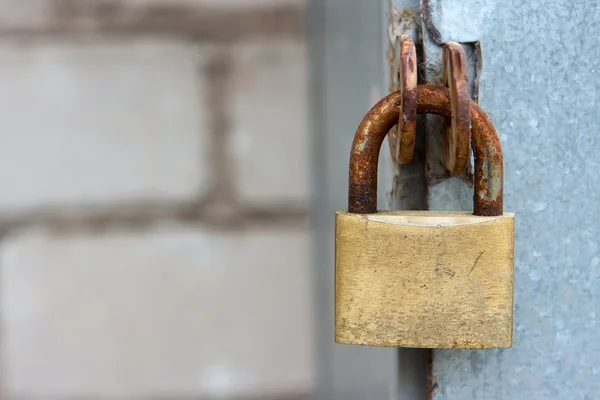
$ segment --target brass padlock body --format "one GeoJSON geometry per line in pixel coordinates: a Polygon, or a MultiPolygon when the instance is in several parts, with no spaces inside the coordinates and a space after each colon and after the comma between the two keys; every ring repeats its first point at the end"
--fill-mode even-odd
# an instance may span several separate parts
{"type": "MultiPolygon", "coordinates": [[[[336,214],[335,338],[337,343],[384,346],[440,348],[504,348],[512,346],[513,298],[514,214],[503,213],[503,177],[502,154],[496,131],[488,117],[475,103],[471,103],[472,141],[475,175],[474,214],[463,212],[418,212],[400,211],[378,212],[376,208],[377,178],[377,164],[380,147],[387,133],[398,120],[402,93],[396,92],[387,96],[369,111],[358,128],[351,151],[348,212],[341,211],[336,214]]],[[[417,112],[432,113],[450,118],[451,110],[448,89],[423,84],[417,88],[417,112]]]]}
{"type": "Polygon", "coordinates": [[[514,215],[506,213],[501,216],[483,217],[464,212],[428,212],[392,211],[373,214],[356,214],[341,212],[336,213],[335,316],[335,336],[338,343],[385,346],[436,348],[503,348],[512,346],[513,308],[513,281],[514,215]]]}

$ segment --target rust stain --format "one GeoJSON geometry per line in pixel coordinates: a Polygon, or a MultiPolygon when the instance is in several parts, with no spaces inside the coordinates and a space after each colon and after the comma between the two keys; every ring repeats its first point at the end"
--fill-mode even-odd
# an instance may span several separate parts
{"type": "Polygon", "coordinates": [[[430,9],[429,0],[422,0],[422,6],[421,11],[422,17],[426,27],[431,39],[438,45],[442,45],[441,35],[438,29],[436,28],[431,19],[431,13],[430,9]]]}
{"type": "MultiPolygon", "coordinates": [[[[348,211],[352,213],[375,213],[377,209],[377,176],[379,151],[387,133],[399,120],[402,98],[401,90],[384,97],[370,110],[359,125],[355,135],[350,156],[349,171],[349,190],[348,211]]],[[[471,101],[472,141],[475,164],[474,184],[475,188],[474,201],[474,214],[485,216],[503,215],[503,161],[500,142],[494,126],[485,112],[475,103],[471,101]]],[[[430,85],[419,85],[417,89],[417,112],[437,114],[448,119],[451,118],[451,108],[450,93],[447,88],[430,85]]]]}
{"type": "Polygon", "coordinates": [[[402,34],[406,34],[410,32],[413,26],[417,23],[417,19],[416,15],[412,13],[409,9],[403,9],[399,14],[399,19],[398,17],[400,29],[402,34]]]}
{"type": "Polygon", "coordinates": [[[390,4],[391,11],[389,24],[393,29],[392,33],[397,37],[404,35],[410,34],[414,30],[418,23],[418,19],[419,15],[418,10],[411,8],[404,8],[400,10],[394,7],[393,4],[390,4]]]}
{"type": "Polygon", "coordinates": [[[477,104],[479,96],[479,87],[480,79],[482,71],[482,59],[483,59],[482,55],[481,42],[477,41],[478,42],[474,42],[474,52],[473,57],[474,69],[473,90],[472,88],[473,94],[472,98],[477,104]]]}

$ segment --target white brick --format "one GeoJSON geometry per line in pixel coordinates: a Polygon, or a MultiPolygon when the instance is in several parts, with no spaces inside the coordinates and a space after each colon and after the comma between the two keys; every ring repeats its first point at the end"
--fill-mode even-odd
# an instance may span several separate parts
{"type": "Polygon", "coordinates": [[[234,101],[232,144],[238,160],[236,176],[241,197],[249,202],[290,201],[307,201],[310,195],[309,174],[309,134],[308,130],[307,91],[308,84],[306,50],[303,44],[291,40],[248,43],[238,46],[234,52],[234,63],[236,72],[233,91],[234,101]]]}
{"type": "Polygon", "coordinates": [[[197,193],[205,178],[205,167],[201,164],[207,145],[202,110],[201,88],[197,76],[199,57],[197,49],[186,43],[131,40],[114,41],[83,40],[74,42],[57,43],[41,41],[13,44],[5,41],[0,43],[0,85],[4,93],[0,100],[0,185],[3,189],[0,199],[0,211],[24,210],[52,204],[67,205],[148,199],[169,200],[186,198],[197,193]]]}
{"type": "Polygon", "coordinates": [[[96,236],[53,236],[47,233],[35,231],[8,238],[2,249],[2,299],[3,399],[48,400],[78,398],[110,399],[159,398],[254,395],[310,391],[313,385],[312,361],[313,357],[309,254],[308,234],[301,232],[286,231],[216,234],[178,226],[163,226],[146,233],[118,232],[96,236]]]}
{"type": "MultiPolygon", "coordinates": [[[[162,5],[167,4],[171,5],[175,4],[180,5],[189,6],[208,7],[218,9],[238,9],[263,8],[281,6],[304,6],[308,0],[124,0],[123,4],[139,5],[143,6],[148,5],[162,5]]],[[[99,2],[106,0],[95,0],[99,2]]]]}
{"type": "Polygon", "coordinates": [[[121,12],[132,12],[126,8],[137,8],[141,9],[154,6],[166,6],[170,7],[177,6],[202,9],[208,9],[224,11],[237,11],[241,10],[258,11],[276,7],[296,7],[301,10],[306,7],[307,0],[119,0],[88,0],[84,2],[80,0],[68,0],[61,5],[61,0],[0,0],[0,22],[2,30],[19,29],[35,29],[40,30],[59,27],[72,17],[69,13],[69,5],[75,6],[78,14],[86,15],[93,20],[94,16],[93,11],[95,7],[104,3],[121,5],[125,7],[121,12]]]}
{"type": "Polygon", "coordinates": [[[0,24],[3,29],[20,28],[37,28],[46,25],[50,22],[51,16],[52,4],[47,0],[0,0],[0,24]]]}

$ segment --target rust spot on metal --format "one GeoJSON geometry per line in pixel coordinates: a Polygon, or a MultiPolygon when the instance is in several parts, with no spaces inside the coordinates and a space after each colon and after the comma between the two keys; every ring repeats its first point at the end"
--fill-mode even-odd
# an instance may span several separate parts
{"type": "Polygon", "coordinates": [[[405,8],[400,11],[392,6],[392,10],[390,18],[390,23],[394,28],[394,33],[397,35],[406,35],[411,33],[414,29],[417,24],[417,15],[410,8],[405,8]]]}
{"type": "Polygon", "coordinates": [[[464,171],[469,161],[471,134],[470,102],[466,58],[464,51],[461,45],[454,42],[443,45],[443,56],[444,62],[443,73],[444,85],[449,88],[450,94],[452,113],[450,125],[446,127],[446,158],[446,167],[451,174],[457,174],[464,171]]]}
{"type": "Polygon", "coordinates": [[[479,86],[482,69],[482,59],[483,59],[482,55],[481,42],[478,41],[473,44],[474,49],[473,56],[474,72],[474,76],[472,90],[473,95],[472,96],[472,101],[478,102],[479,94],[479,86]]]}
{"type": "Polygon", "coordinates": [[[476,215],[482,215],[493,216],[502,214],[503,204],[503,157],[500,143],[494,126],[488,115],[475,102],[471,102],[471,109],[472,131],[472,143],[474,151],[475,164],[474,184],[476,189],[474,195],[474,210],[476,215]]]}
{"type": "MultiPolygon", "coordinates": [[[[380,100],[367,114],[359,125],[355,135],[350,156],[349,175],[349,188],[348,211],[354,213],[375,213],[377,209],[377,175],[379,151],[387,133],[397,122],[401,111],[402,91],[397,91],[380,100]]],[[[472,141],[475,164],[474,183],[475,187],[474,202],[474,214],[485,216],[503,215],[503,162],[500,142],[493,124],[485,112],[475,103],[471,101],[472,141]]],[[[451,118],[451,105],[449,89],[443,87],[430,85],[419,85],[417,89],[417,112],[436,114],[446,118],[451,118]]]]}
{"type": "Polygon", "coordinates": [[[396,147],[397,152],[396,157],[397,161],[401,164],[410,164],[413,157],[416,132],[417,106],[417,98],[416,93],[417,83],[416,62],[417,64],[415,44],[410,36],[401,36],[401,52],[400,63],[398,72],[399,76],[399,88],[402,93],[401,106],[401,110],[398,123],[398,133],[396,147]]]}

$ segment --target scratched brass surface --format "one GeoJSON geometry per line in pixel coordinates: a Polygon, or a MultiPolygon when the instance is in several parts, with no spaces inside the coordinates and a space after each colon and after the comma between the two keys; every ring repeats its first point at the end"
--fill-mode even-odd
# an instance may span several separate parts
{"type": "Polygon", "coordinates": [[[513,301],[514,214],[489,217],[475,216],[467,212],[439,212],[393,211],[374,214],[352,214],[341,211],[336,214],[335,317],[335,335],[337,343],[384,346],[438,348],[505,348],[512,347],[513,301]]]}

